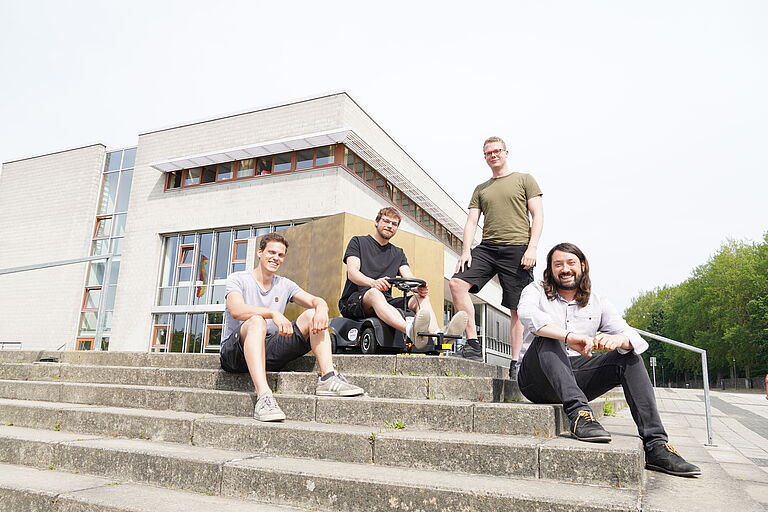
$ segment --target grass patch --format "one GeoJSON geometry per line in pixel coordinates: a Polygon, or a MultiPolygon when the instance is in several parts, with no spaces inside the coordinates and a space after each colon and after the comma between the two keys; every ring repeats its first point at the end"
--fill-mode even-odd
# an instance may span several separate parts
{"type": "Polygon", "coordinates": [[[607,399],[604,403],[603,410],[604,416],[614,416],[616,415],[616,411],[614,407],[613,403],[608,400],[607,399]]]}
{"type": "Polygon", "coordinates": [[[58,432],[59,431],[61,430],[61,426],[60,423],[55,423],[53,427],[53,430],[58,432]]]}
{"type": "Polygon", "coordinates": [[[385,427],[392,429],[405,429],[406,427],[406,422],[402,420],[395,420],[395,421],[388,423],[386,423],[385,427]]]}

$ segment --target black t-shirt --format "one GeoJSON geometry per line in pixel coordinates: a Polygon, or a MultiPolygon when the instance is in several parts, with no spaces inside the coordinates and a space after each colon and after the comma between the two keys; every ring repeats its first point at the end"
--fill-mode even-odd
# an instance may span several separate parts
{"type": "MultiPolygon", "coordinates": [[[[404,250],[390,243],[382,246],[370,235],[352,237],[348,245],[343,258],[345,264],[349,256],[354,256],[359,258],[361,262],[360,271],[365,275],[371,278],[376,279],[383,277],[398,277],[400,266],[409,265],[404,250]]],[[[347,279],[340,301],[345,301],[354,293],[368,287],[358,285],[347,279]]],[[[387,290],[384,294],[391,298],[391,290],[387,290]]]]}

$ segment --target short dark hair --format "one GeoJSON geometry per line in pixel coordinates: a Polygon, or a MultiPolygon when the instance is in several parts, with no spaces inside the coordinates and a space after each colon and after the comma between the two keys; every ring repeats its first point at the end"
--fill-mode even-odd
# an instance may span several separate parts
{"type": "Polygon", "coordinates": [[[547,266],[543,274],[543,287],[549,300],[554,300],[557,292],[557,286],[554,280],[552,269],[552,259],[554,251],[559,251],[574,254],[583,266],[582,279],[576,292],[575,299],[578,305],[582,307],[586,306],[589,301],[591,293],[591,280],[589,276],[589,265],[586,256],[575,244],[564,242],[556,245],[550,250],[547,256],[547,266]]]}
{"type": "Polygon", "coordinates": [[[287,250],[289,246],[288,241],[281,234],[274,232],[265,235],[261,238],[259,246],[259,250],[263,251],[266,247],[269,242],[278,242],[283,244],[287,250]]]}
{"type": "Polygon", "coordinates": [[[399,212],[395,208],[391,207],[385,207],[380,210],[377,215],[375,221],[379,222],[382,217],[385,216],[398,220],[398,226],[401,220],[401,216],[399,212]]]}

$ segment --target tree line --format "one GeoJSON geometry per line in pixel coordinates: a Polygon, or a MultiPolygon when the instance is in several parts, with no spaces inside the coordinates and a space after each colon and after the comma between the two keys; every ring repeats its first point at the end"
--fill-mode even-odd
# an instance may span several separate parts
{"type": "MultiPolygon", "coordinates": [[[[707,262],[694,269],[690,278],[675,286],[665,286],[640,294],[625,312],[625,320],[634,327],[707,350],[708,366],[710,379],[729,378],[735,368],[736,377],[750,378],[768,372],[768,231],[760,242],[752,242],[728,240],[707,262]]],[[[650,347],[644,357],[657,356],[657,364],[664,367],[664,380],[671,381],[701,379],[701,360],[699,354],[649,339],[650,347]]]]}

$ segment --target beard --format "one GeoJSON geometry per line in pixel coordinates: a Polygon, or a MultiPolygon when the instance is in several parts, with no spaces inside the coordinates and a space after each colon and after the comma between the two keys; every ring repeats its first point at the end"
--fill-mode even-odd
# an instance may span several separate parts
{"type": "Polygon", "coordinates": [[[395,234],[396,233],[382,231],[384,230],[377,229],[378,234],[382,239],[387,240],[391,239],[395,234]]]}
{"type": "Polygon", "coordinates": [[[583,276],[582,272],[576,271],[571,272],[562,272],[557,275],[553,275],[553,279],[557,287],[557,288],[565,290],[574,290],[578,289],[581,283],[583,276]],[[568,283],[563,283],[562,278],[572,276],[573,276],[573,280],[568,283]]]}

